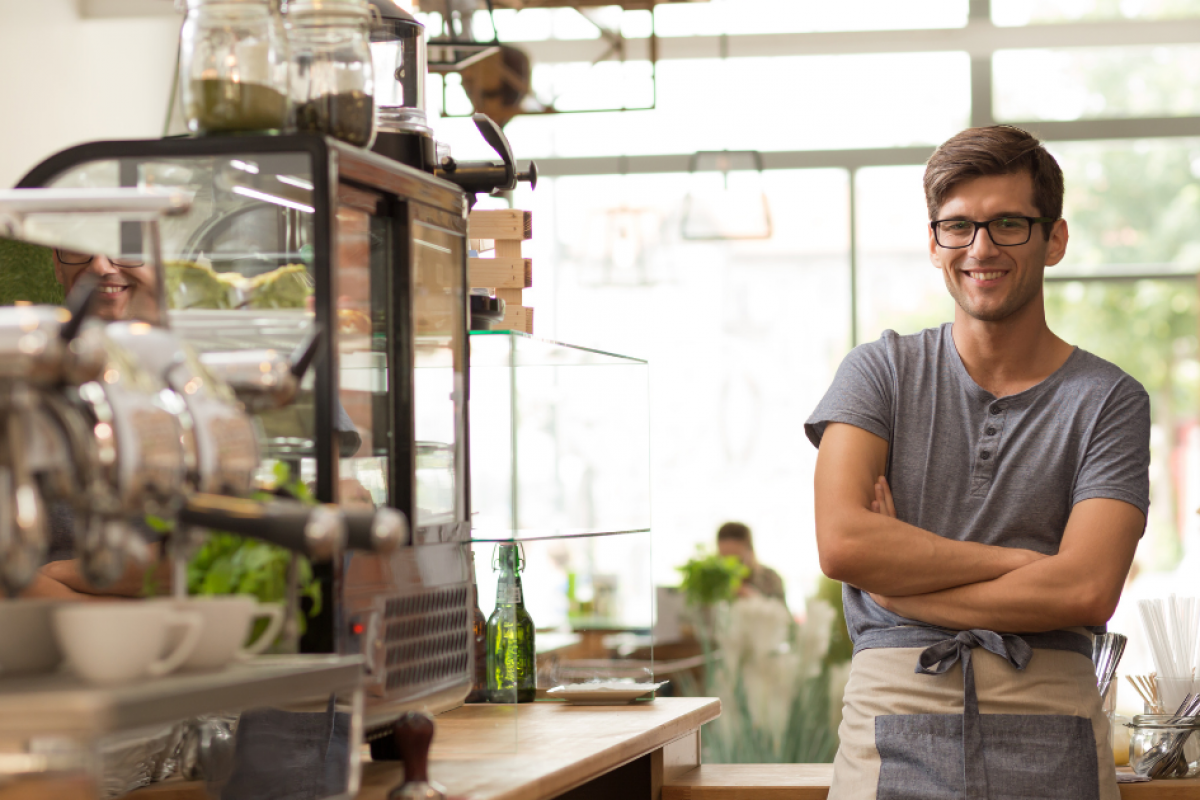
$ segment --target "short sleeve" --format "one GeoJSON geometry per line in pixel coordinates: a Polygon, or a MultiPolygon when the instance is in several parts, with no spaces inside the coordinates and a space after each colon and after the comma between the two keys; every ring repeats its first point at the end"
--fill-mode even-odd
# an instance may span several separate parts
{"type": "Polygon", "coordinates": [[[1137,384],[1136,389],[1116,394],[1105,403],[1090,436],[1076,480],[1072,496],[1072,505],[1093,498],[1117,499],[1135,506],[1146,516],[1149,507],[1150,419],[1150,401],[1147,393],[1137,384]]]}
{"type": "Polygon", "coordinates": [[[857,347],[848,354],[839,367],[833,382],[805,424],[805,432],[812,444],[819,447],[826,425],[831,422],[846,423],[865,430],[890,442],[892,438],[892,425],[895,396],[895,366],[889,355],[889,344],[894,344],[895,334],[888,330],[880,340],[857,347]]]}

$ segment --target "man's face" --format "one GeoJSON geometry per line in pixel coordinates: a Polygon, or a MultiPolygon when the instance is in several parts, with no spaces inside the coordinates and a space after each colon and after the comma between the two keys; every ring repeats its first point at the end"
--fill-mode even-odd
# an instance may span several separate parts
{"type": "Polygon", "coordinates": [[[157,281],[154,267],[147,265],[132,267],[115,265],[107,257],[99,255],[90,256],[66,250],[54,250],[54,266],[56,277],[68,294],[82,275],[89,272],[99,279],[93,311],[98,318],[108,321],[129,320],[134,319],[158,323],[157,281]]]}
{"type": "MultiPolygon", "coordinates": [[[[961,311],[975,319],[987,322],[999,322],[1013,317],[1041,295],[1045,267],[1059,263],[1064,256],[1068,237],[1066,223],[1061,220],[1055,222],[1048,241],[1041,223],[1034,223],[1029,241],[1021,246],[996,246],[986,229],[980,229],[969,247],[958,249],[941,248],[929,230],[930,261],[942,272],[948,289],[961,311]]],[[[937,219],[963,219],[981,222],[1007,216],[1040,217],[1042,212],[1034,205],[1032,178],[1028,172],[1014,174],[978,177],[955,187],[937,213],[937,219]]]]}

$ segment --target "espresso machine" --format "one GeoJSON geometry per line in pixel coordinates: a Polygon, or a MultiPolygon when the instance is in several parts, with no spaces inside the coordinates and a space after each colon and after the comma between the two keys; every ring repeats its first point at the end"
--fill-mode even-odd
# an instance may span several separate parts
{"type": "MultiPolygon", "coordinates": [[[[346,507],[248,499],[261,475],[260,433],[253,412],[279,411],[302,394],[305,376],[323,337],[310,333],[293,352],[252,348],[199,355],[172,329],[161,252],[161,222],[190,212],[192,196],[180,191],[84,188],[0,191],[0,237],[55,247],[55,276],[67,290],[65,303],[55,304],[33,274],[17,274],[10,262],[0,263],[11,305],[0,307],[0,587],[9,596],[31,584],[57,531],[66,526],[79,572],[90,589],[102,590],[148,560],[144,521],[154,517],[168,529],[176,567],[186,569],[187,546],[207,529],[233,531],[283,546],[318,563],[342,563],[353,550],[381,557],[410,542],[406,518],[392,507],[346,507]],[[125,287],[107,292],[87,268],[67,273],[66,264],[87,265],[98,253],[127,272],[125,287]]],[[[0,793],[17,796],[110,797],[168,776],[201,782],[227,800],[262,797],[265,788],[287,786],[287,796],[315,800],[352,797],[358,789],[363,716],[362,656],[271,656],[217,671],[197,672],[114,687],[86,685],[73,675],[27,660],[21,669],[9,662],[0,676],[0,793]]],[[[56,604],[43,599],[0,603],[8,651],[42,651],[56,604]]],[[[187,587],[185,570],[174,577],[177,595],[187,587]]]]}
{"type": "MultiPolygon", "coordinates": [[[[245,378],[261,367],[257,354],[305,352],[310,363],[289,404],[247,401],[252,392],[242,391],[259,447],[252,473],[265,474],[283,464],[308,487],[318,502],[337,506],[348,519],[346,537],[361,544],[314,566],[322,601],[300,641],[301,652],[363,656],[366,730],[381,758],[395,754],[387,740],[393,723],[404,711],[440,712],[461,704],[471,688],[474,658],[468,474],[468,348],[467,217],[476,193],[510,189],[520,180],[536,180],[532,164],[520,170],[497,126],[476,122],[501,155],[499,162],[456,163],[432,138],[423,109],[424,42],[418,22],[391,4],[377,0],[374,71],[395,77],[396,86],[379,88],[377,153],[314,134],[249,135],[87,143],[59,152],[32,169],[18,184],[22,188],[137,190],[185,194],[191,205],[161,222],[165,309],[170,328],[209,368],[245,378]],[[405,527],[378,522],[377,508],[394,510],[405,527]]],[[[218,503],[183,510],[188,524],[241,532],[217,524],[218,503]]],[[[292,374],[289,361],[268,369],[279,375],[292,374]]]]}

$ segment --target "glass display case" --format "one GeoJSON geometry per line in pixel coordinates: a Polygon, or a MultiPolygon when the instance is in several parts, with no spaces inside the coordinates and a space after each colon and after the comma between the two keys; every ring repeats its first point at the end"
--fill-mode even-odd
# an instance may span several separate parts
{"type": "Polygon", "coordinates": [[[644,360],[546,340],[515,332],[471,332],[471,480],[472,534],[481,611],[490,616],[496,607],[500,586],[496,551],[501,543],[518,542],[524,558],[523,598],[537,630],[539,701],[562,698],[564,687],[593,681],[632,680],[641,683],[653,682],[653,645],[654,589],[651,569],[648,363],[644,360]]]}
{"type": "MultiPolygon", "coordinates": [[[[191,196],[190,210],[163,221],[160,234],[165,271],[161,296],[168,324],[205,359],[258,350],[293,351],[318,331],[317,355],[294,404],[252,409],[264,458],[258,470],[265,478],[285,464],[318,501],[346,506],[388,506],[404,512],[412,530],[412,545],[385,556],[354,552],[316,569],[323,595],[319,613],[309,619],[301,650],[365,656],[366,725],[381,729],[403,709],[439,710],[460,704],[470,688],[472,665],[467,459],[466,201],[459,187],[372,153],[322,137],[302,134],[90,143],[63,151],[34,168],[21,182],[22,187],[87,188],[169,188],[191,196]]],[[[96,252],[123,253],[118,243],[101,243],[96,252]]]]}

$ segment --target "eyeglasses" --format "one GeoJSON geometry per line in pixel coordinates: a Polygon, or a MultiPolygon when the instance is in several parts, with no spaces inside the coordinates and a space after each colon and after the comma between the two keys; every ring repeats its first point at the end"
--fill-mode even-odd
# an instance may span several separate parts
{"type": "MultiPolygon", "coordinates": [[[[88,264],[93,260],[94,256],[90,254],[84,254],[66,250],[56,249],[55,252],[60,262],[65,265],[80,266],[88,264]]],[[[118,258],[107,258],[114,266],[122,268],[135,268],[144,266],[145,262],[142,258],[120,257],[118,258]]]]}
{"type": "Polygon", "coordinates": [[[982,222],[958,219],[952,220],[934,220],[930,225],[938,245],[947,249],[959,249],[971,246],[980,228],[986,228],[992,243],[998,246],[1016,246],[1025,244],[1030,240],[1033,224],[1056,222],[1054,218],[1013,216],[998,218],[982,222]]]}

